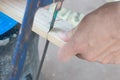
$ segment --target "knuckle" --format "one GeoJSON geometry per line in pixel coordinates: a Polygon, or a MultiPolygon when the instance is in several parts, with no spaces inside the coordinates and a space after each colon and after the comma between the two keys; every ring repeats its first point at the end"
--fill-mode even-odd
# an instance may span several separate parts
{"type": "Polygon", "coordinates": [[[94,61],[93,57],[89,56],[86,56],[85,59],[90,62],[95,62],[95,59],[94,61]]]}
{"type": "Polygon", "coordinates": [[[119,65],[120,63],[120,61],[114,61],[116,62],[114,63],[119,65]]]}

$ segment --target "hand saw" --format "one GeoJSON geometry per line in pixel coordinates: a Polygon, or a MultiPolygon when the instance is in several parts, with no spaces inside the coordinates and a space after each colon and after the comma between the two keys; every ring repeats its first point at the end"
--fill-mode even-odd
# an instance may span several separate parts
{"type": "MultiPolygon", "coordinates": [[[[46,6],[54,2],[60,2],[64,0],[27,0],[27,5],[25,11],[24,17],[22,23],[19,33],[19,34],[15,48],[12,61],[12,69],[11,73],[10,80],[19,80],[22,72],[23,66],[25,62],[27,51],[29,43],[29,41],[31,38],[32,27],[34,19],[35,14],[38,9],[42,7],[46,6]]],[[[54,25],[54,21],[55,21],[56,14],[54,14],[54,19],[51,24],[54,25]]],[[[50,31],[52,27],[51,27],[49,31],[50,31]]],[[[48,43],[45,44],[49,44],[49,40],[48,43]]]]}
{"type": "MultiPolygon", "coordinates": [[[[50,29],[53,29],[55,22],[55,21],[57,17],[58,12],[60,11],[63,3],[63,0],[59,1],[61,2],[58,2],[55,8],[52,19],[48,33],[52,30],[50,29]]],[[[45,47],[44,49],[42,58],[40,63],[39,70],[37,75],[36,80],[39,80],[39,78],[43,64],[46,54],[48,48],[49,42],[49,40],[46,40],[45,47]]]]}

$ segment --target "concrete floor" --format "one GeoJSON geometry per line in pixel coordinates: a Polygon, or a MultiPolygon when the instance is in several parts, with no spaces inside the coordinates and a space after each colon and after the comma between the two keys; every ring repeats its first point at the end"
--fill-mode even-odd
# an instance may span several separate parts
{"type": "MultiPolygon", "coordinates": [[[[120,80],[120,65],[104,65],[96,63],[93,63],[78,59],[79,58],[74,57],[68,62],[65,63],[60,61],[57,59],[57,55],[58,47],[54,45],[51,42],[49,46],[49,47],[45,61],[42,71],[42,75],[45,79],[43,80],[120,80]]],[[[86,14],[87,13],[95,9],[99,6],[105,3],[105,1],[104,0],[66,0],[66,2],[64,6],[67,6],[67,8],[71,9],[71,5],[68,4],[72,4],[72,11],[73,10],[81,12],[86,14]],[[73,3],[75,4],[73,5],[72,3],[73,3]],[[78,6],[79,4],[80,6],[80,7],[78,6]],[[69,1],[73,1],[71,2],[69,1]]],[[[38,50],[39,48],[39,53],[42,53],[44,47],[43,46],[44,42],[45,44],[45,40],[41,38],[40,37],[39,43],[38,50]]]]}

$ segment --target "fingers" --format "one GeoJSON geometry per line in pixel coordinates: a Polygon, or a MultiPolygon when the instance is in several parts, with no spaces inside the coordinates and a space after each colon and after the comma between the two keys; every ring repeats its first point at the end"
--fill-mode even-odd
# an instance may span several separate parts
{"type": "Polygon", "coordinates": [[[105,64],[115,64],[116,61],[115,60],[117,56],[120,56],[119,51],[120,53],[120,49],[119,45],[120,47],[120,42],[118,41],[114,41],[116,42],[112,42],[114,43],[108,47],[104,52],[100,53],[101,55],[95,58],[97,59],[95,61],[105,64]]]}
{"type": "Polygon", "coordinates": [[[60,38],[61,39],[66,42],[68,42],[69,38],[67,35],[67,32],[62,32],[58,33],[58,34],[60,38]]]}
{"type": "Polygon", "coordinates": [[[119,54],[120,51],[120,50],[115,52],[112,52],[107,56],[105,58],[102,62],[104,64],[120,64],[120,52],[119,54]]]}
{"type": "Polygon", "coordinates": [[[101,50],[100,52],[99,50],[99,54],[94,58],[94,62],[95,61],[103,63],[106,63],[108,60],[109,62],[109,60],[112,56],[113,55],[109,55],[111,54],[117,50],[118,49],[114,48],[114,47],[118,46],[116,45],[117,43],[116,39],[114,42],[113,40],[111,41],[104,45],[104,46],[101,50]],[[108,59],[106,62],[104,62],[102,61],[106,58],[108,59]],[[107,57],[107,56],[108,56],[109,57],[107,57]]]}
{"type": "Polygon", "coordinates": [[[74,34],[75,36],[75,33],[78,27],[77,27],[75,28],[74,28],[70,31],[66,33],[60,33],[60,38],[66,42],[68,42],[60,48],[58,52],[58,58],[63,61],[69,61],[67,60],[71,59],[71,57],[75,56],[75,55],[79,57],[79,58],[84,58],[82,56],[81,54],[81,57],[80,57],[80,52],[84,52],[85,49],[86,51],[86,45],[82,42],[84,42],[84,40],[82,36],[83,35],[79,36],[79,42],[77,42],[78,36],[76,39],[76,36],[73,37],[74,34]],[[79,54],[77,54],[78,52],[79,54]]]}
{"type": "Polygon", "coordinates": [[[77,28],[78,27],[74,28],[70,31],[66,32],[63,32],[59,33],[60,38],[64,41],[67,42],[69,41],[74,34],[77,29],[77,28]]]}
{"type": "Polygon", "coordinates": [[[58,52],[58,58],[63,61],[67,61],[71,59],[71,57],[76,56],[82,59],[90,60],[88,59],[87,58],[89,58],[87,55],[87,57],[86,59],[86,54],[85,55],[86,50],[88,47],[86,44],[82,43],[78,44],[80,43],[75,43],[73,39],[71,40],[61,47],[58,52]]]}
{"type": "Polygon", "coordinates": [[[114,59],[114,64],[120,64],[120,51],[118,54],[114,59]]]}
{"type": "Polygon", "coordinates": [[[74,46],[70,43],[68,43],[66,44],[59,49],[58,54],[58,58],[63,61],[68,61],[70,59],[72,59],[70,58],[76,54],[76,52],[73,48],[74,46]]]}

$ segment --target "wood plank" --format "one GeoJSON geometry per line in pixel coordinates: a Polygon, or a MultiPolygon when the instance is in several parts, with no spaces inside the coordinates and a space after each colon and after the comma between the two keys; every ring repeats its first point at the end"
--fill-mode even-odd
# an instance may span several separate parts
{"type": "MultiPolygon", "coordinates": [[[[72,29],[73,27],[73,25],[66,21],[62,19],[58,18],[57,18],[54,29],[48,34],[47,34],[50,24],[50,22],[52,18],[52,13],[47,10],[46,10],[42,8],[38,10],[36,14],[32,30],[36,33],[44,38],[48,39],[49,41],[58,46],[60,46],[65,43],[65,42],[61,40],[58,36],[58,32],[59,33],[62,31],[68,31],[72,29]]],[[[24,13],[26,3],[25,0],[1,0],[0,3],[0,11],[1,11],[8,15],[20,23],[22,23],[22,21],[24,13]]]]}

